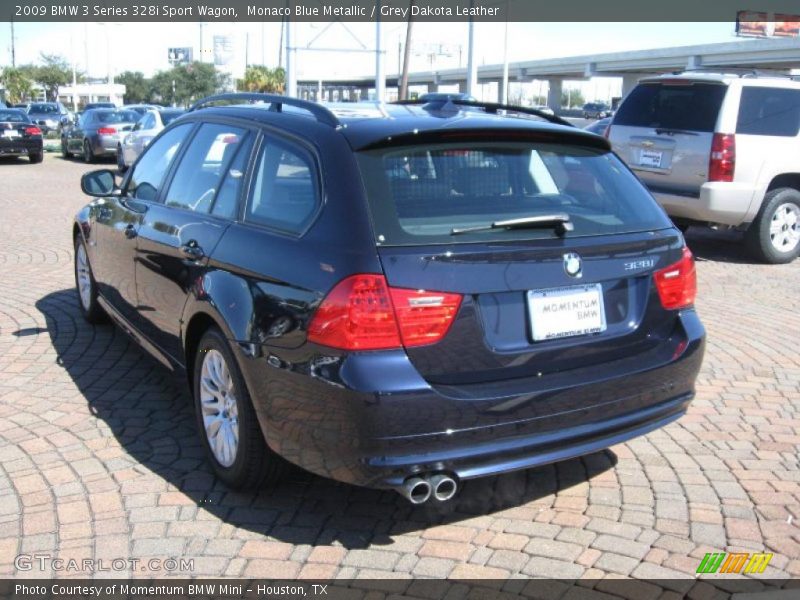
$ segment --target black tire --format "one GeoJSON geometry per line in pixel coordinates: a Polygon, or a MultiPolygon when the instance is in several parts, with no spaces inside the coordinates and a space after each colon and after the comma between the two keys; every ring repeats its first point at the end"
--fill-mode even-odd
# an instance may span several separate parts
{"type": "Polygon", "coordinates": [[[270,450],[265,441],[256,416],[248,390],[240,371],[239,366],[228,342],[218,328],[212,327],[206,331],[199,343],[195,354],[193,378],[193,391],[196,420],[201,441],[216,476],[228,486],[235,489],[255,489],[277,482],[285,472],[286,464],[283,459],[270,450]],[[232,464],[226,466],[219,461],[211,447],[204,421],[203,401],[201,399],[201,379],[205,357],[213,358],[212,350],[218,352],[223,358],[233,385],[233,390],[238,416],[238,444],[232,464]]]}
{"type": "Polygon", "coordinates": [[[86,247],[81,237],[79,235],[75,240],[74,247],[75,251],[74,256],[74,270],[76,289],[78,296],[78,302],[81,312],[86,320],[90,323],[94,324],[105,322],[106,318],[106,314],[98,302],[97,285],[93,276],[86,251],[86,247]],[[83,274],[88,276],[89,291],[85,299],[81,292],[81,269],[79,266],[79,259],[82,250],[85,261],[85,267],[87,271],[83,274]]]}
{"type": "Polygon", "coordinates": [[[122,149],[120,145],[118,145],[116,155],[118,172],[122,173],[126,173],[128,167],[125,165],[122,152],[122,149]]]}
{"type": "Polygon", "coordinates": [[[91,163],[95,162],[95,157],[88,140],[84,140],[83,145],[83,160],[87,163],[91,163]]]}
{"type": "Polygon", "coordinates": [[[72,155],[67,148],[67,143],[65,142],[67,141],[62,138],[61,145],[61,150],[62,158],[67,159],[71,159],[72,155]]]}
{"type": "Polygon", "coordinates": [[[682,233],[686,233],[686,232],[692,224],[689,220],[681,218],[672,218],[673,223],[682,233]]]}
{"type": "Polygon", "coordinates": [[[29,157],[30,162],[34,164],[43,162],[43,153],[31,153],[30,152],[29,157]]]}
{"type": "MultiPolygon", "coordinates": [[[[755,219],[746,232],[745,239],[749,250],[753,256],[764,262],[772,264],[781,264],[791,262],[800,254],[800,241],[795,241],[794,246],[787,246],[784,251],[774,245],[770,229],[774,219],[780,218],[776,213],[781,209],[781,215],[786,210],[794,211],[795,217],[800,214],[800,191],[793,188],[784,188],[770,190],[765,196],[760,209],[755,219]]],[[[800,232],[800,223],[794,222],[793,230],[800,232]]]]}

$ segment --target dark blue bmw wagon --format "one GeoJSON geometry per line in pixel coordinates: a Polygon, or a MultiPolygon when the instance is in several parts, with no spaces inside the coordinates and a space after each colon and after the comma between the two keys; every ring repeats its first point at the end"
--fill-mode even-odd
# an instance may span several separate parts
{"type": "Polygon", "coordinates": [[[696,290],[695,264],[682,236],[639,181],[610,149],[607,141],[536,110],[448,98],[427,103],[322,105],[284,97],[256,94],[228,94],[203,100],[156,137],[120,182],[110,169],[85,174],[81,189],[95,198],[77,214],[74,227],[76,281],[81,308],[89,322],[109,317],[167,367],[187,373],[201,437],[214,471],[228,485],[239,488],[263,485],[279,478],[287,461],[319,475],[359,485],[395,489],[414,503],[452,499],[462,480],[532,467],[594,452],[668,424],[686,413],[704,352],[704,329],[693,307],[696,290]]]}

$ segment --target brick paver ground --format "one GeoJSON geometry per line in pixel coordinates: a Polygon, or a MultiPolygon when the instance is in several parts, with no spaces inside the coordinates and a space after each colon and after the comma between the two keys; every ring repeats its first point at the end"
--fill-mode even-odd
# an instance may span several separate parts
{"type": "MultiPolygon", "coordinates": [[[[13,559],[22,553],[81,559],[172,557],[194,559],[193,575],[288,577],[471,577],[544,576],[588,579],[587,586],[610,591],[615,578],[687,578],[682,588],[690,588],[701,556],[711,551],[767,551],[775,554],[765,576],[800,577],[800,470],[797,465],[800,434],[800,261],[784,266],[751,265],[735,236],[691,230],[688,240],[699,259],[699,310],[708,330],[708,349],[694,404],[686,417],[662,430],[604,452],[542,468],[468,483],[448,510],[414,509],[393,492],[361,489],[298,473],[277,490],[235,494],[214,481],[203,459],[184,386],[111,325],[91,327],[80,318],[72,276],[71,218],[84,201],[77,182],[87,166],[49,155],[41,166],[17,160],[0,162],[0,576],[42,576],[52,570],[16,571],[13,559]]],[[[657,598],[662,591],[643,582],[635,596],[657,598]]],[[[158,574],[141,568],[127,575],[158,574]]]]}

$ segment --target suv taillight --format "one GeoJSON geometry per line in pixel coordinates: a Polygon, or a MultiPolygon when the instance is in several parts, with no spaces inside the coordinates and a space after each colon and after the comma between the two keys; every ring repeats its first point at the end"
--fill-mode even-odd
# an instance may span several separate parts
{"type": "Polygon", "coordinates": [[[732,134],[727,134],[715,133],[713,137],[710,156],[709,167],[708,180],[712,182],[733,182],[735,166],[735,136],[732,134]]]}
{"type": "Polygon", "coordinates": [[[688,247],[684,247],[681,260],[654,273],[654,279],[662,305],[665,309],[672,310],[687,308],[694,304],[697,289],[696,272],[693,256],[688,247]]]}
{"type": "Polygon", "coordinates": [[[318,344],[350,351],[390,349],[425,345],[437,342],[445,336],[459,309],[462,296],[457,294],[389,287],[383,275],[373,274],[357,274],[342,280],[331,290],[317,310],[308,327],[308,340],[318,344]]]}

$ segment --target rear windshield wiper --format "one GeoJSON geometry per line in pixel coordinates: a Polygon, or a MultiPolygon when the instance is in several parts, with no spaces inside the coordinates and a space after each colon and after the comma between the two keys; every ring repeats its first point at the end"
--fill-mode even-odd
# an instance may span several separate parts
{"type": "Polygon", "coordinates": [[[453,235],[502,229],[554,228],[557,234],[561,236],[574,229],[573,225],[568,214],[563,213],[547,214],[500,221],[496,221],[488,225],[464,228],[453,228],[449,234],[453,235]]]}
{"type": "Polygon", "coordinates": [[[674,134],[690,135],[695,136],[700,135],[696,132],[682,129],[674,128],[660,127],[655,128],[655,132],[660,135],[661,134],[676,135],[674,134]]]}

